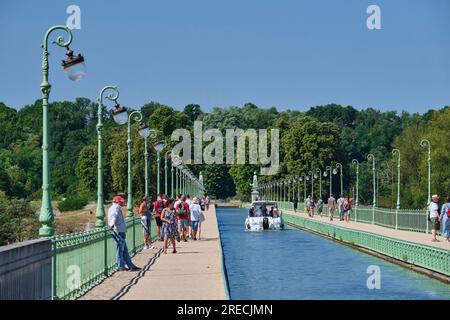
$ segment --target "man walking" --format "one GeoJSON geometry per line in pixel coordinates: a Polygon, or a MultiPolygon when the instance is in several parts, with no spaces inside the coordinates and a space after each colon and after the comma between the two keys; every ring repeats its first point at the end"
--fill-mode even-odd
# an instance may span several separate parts
{"type": "Polygon", "coordinates": [[[336,204],[337,206],[336,200],[332,194],[327,201],[328,212],[330,219],[330,221],[333,221],[334,213],[336,209],[336,204]]]}
{"type": "Polygon", "coordinates": [[[127,227],[123,215],[122,211],[122,207],[126,201],[120,196],[115,196],[113,199],[113,203],[108,212],[108,225],[111,229],[114,238],[117,244],[116,253],[116,260],[119,271],[124,271],[128,270],[133,271],[137,271],[141,269],[133,264],[131,260],[125,240],[126,238],[127,227]],[[124,266],[127,265],[128,269],[124,266]]]}

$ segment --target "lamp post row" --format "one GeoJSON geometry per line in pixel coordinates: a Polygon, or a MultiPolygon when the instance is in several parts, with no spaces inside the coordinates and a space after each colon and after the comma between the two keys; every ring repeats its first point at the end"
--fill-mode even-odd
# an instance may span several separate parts
{"type": "MultiPolygon", "coordinates": [[[[311,195],[314,196],[314,179],[320,177],[319,184],[320,199],[322,196],[321,171],[319,167],[314,174],[313,170],[307,173],[303,173],[299,176],[295,176],[292,181],[293,184],[297,179],[298,183],[298,198],[300,195],[300,186],[299,182],[304,182],[304,199],[306,199],[306,181],[311,179],[311,195]],[[316,173],[320,173],[317,177],[316,173]]],[[[401,153],[399,149],[392,149],[392,155],[397,157],[397,195],[396,208],[398,211],[401,207],[401,153]]],[[[428,192],[427,198],[428,204],[431,202],[431,145],[430,141],[426,139],[422,139],[419,146],[423,148],[428,148],[427,166],[428,170],[427,188],[428,192]]],[[[333,174],[337,174],[337,169],[340,169],[340,186],[341,194],[343,194],[343,183],[342,164],[338,163],[334,169],[330,166],[326,166],[323,176],[326,177],[330,174],[330,188],[329,195],[332,195],[332,178],[333,174]]],[[[372,205],[375,210],[377,206],[376,160],[374,154],[368,154],[367,159],[372,162],[373,182],[373,198],[372,205]]],[[[357,159],[353,159],[352,164],[356,165],[356,190],[355,201],[357,207],[359,204],[359,167],[360,163],[357,159]]],[[[271,192],[274,186],[283,186],[283,180],[280,180],[274,183],[269,183],[263,186],[271,192]]],[[[285,199],[277,196],[277,200],[283,200],[285,199]]],[[[273,193],[267,193],[273,197],[273,193]]],[[[374,224],[374,217],[372,221],[374,224]]],[[[292,193],[294,196],[294,191],[292,193]]]]}

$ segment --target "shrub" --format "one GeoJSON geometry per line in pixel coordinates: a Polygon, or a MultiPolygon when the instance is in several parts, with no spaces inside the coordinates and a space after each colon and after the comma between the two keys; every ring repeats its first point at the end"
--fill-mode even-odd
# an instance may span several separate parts
{"type": "Polygon", "coordinates": [[[74,197],[70,197],[65,199],[65,200],[58,202],[58,206],[60,211],[62,212],[78,210],[82,209],[82,208],[88,204],[88,200],[87,197],[83,196],[76,196],[74,197]]]}

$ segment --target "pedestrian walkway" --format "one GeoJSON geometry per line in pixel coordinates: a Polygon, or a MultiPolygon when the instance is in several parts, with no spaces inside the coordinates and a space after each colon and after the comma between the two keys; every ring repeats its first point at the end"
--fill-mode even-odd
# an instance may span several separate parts
{"type": "Polygon", "coordinates": [[[150,249],[140,252],[133,258],[133,262],[144,269],[139,273],[128,272],[117,272],[80,298],[90,300],[94,299],[149,300],[163,300],[170,299],[174,300],[185,299],[199,300],[214,299],[220,300],[227,299],[225,282],[222,267],[222,253],[215,209],[212,205],[205,214],[206,220],[202,225],[202,240],[177,243],[177,253],[172,255],[170,247],[167,254],[162,253],[162,242],[154,242],[155,249],[150,249]]]}
{"type": "Polygon", "coordinates": [[[396,239],[403,240],[429,246],[450,250],[450,242],[447,242],[446,239],[438,236],[439,242],[431,242],[431,234],[409,231],[391,229],[381,226],[364,223],[349,221],[351,222],[339,221],[339,216],[336,214],[333,221],[330,221],[328,216],[314,214],[314,218],[309,217],[307,213],[297,211],[297,214],[289,210],[284,210],[285,213],[300,216],[304,218],[313,219],[322,222],[327,223],[345,228],[348,228],[378,234],[396,239]]]}

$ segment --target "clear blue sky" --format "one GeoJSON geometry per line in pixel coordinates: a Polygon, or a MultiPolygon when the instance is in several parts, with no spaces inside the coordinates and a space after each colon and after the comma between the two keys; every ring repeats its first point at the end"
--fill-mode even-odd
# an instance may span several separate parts
{"type": "Polygon", "coordinates": [[[261,107],[277,106],[281,110],[287,109],[306,110],[312,106],[334,102],[359,108],[373,107],[383,110],[404,110],[421,113],[430,108],[437,108],[450,104],[450,0],[356,0],[272,1],[258,0],[120,1],[44,0],[40,1],[0,0],[0,100],[12,107],[19,108],[40,98],[41,64],[42,53],[40,47],[45,31],[52,25],[67,23],[67,5],[74,4],[81,6],[82,29],[74,31],[73,49],[85,55],[88,73],[82,82],[75,83],[65,78],[60,65],[65,50],[52,45],[50,60],[51,101],[68,100],[81,96],[94,100],[103,84],[117,84],[121,92],[121,103],[136,108],[149,101],[157,101],[180,109],[190,103],[199,103],[205,111],[215,106],[241,105],[250,101],[261,107]],[[366,26],[366,7],[374,3],[381,7],[382,30],[368,30],[366,26]]]}

